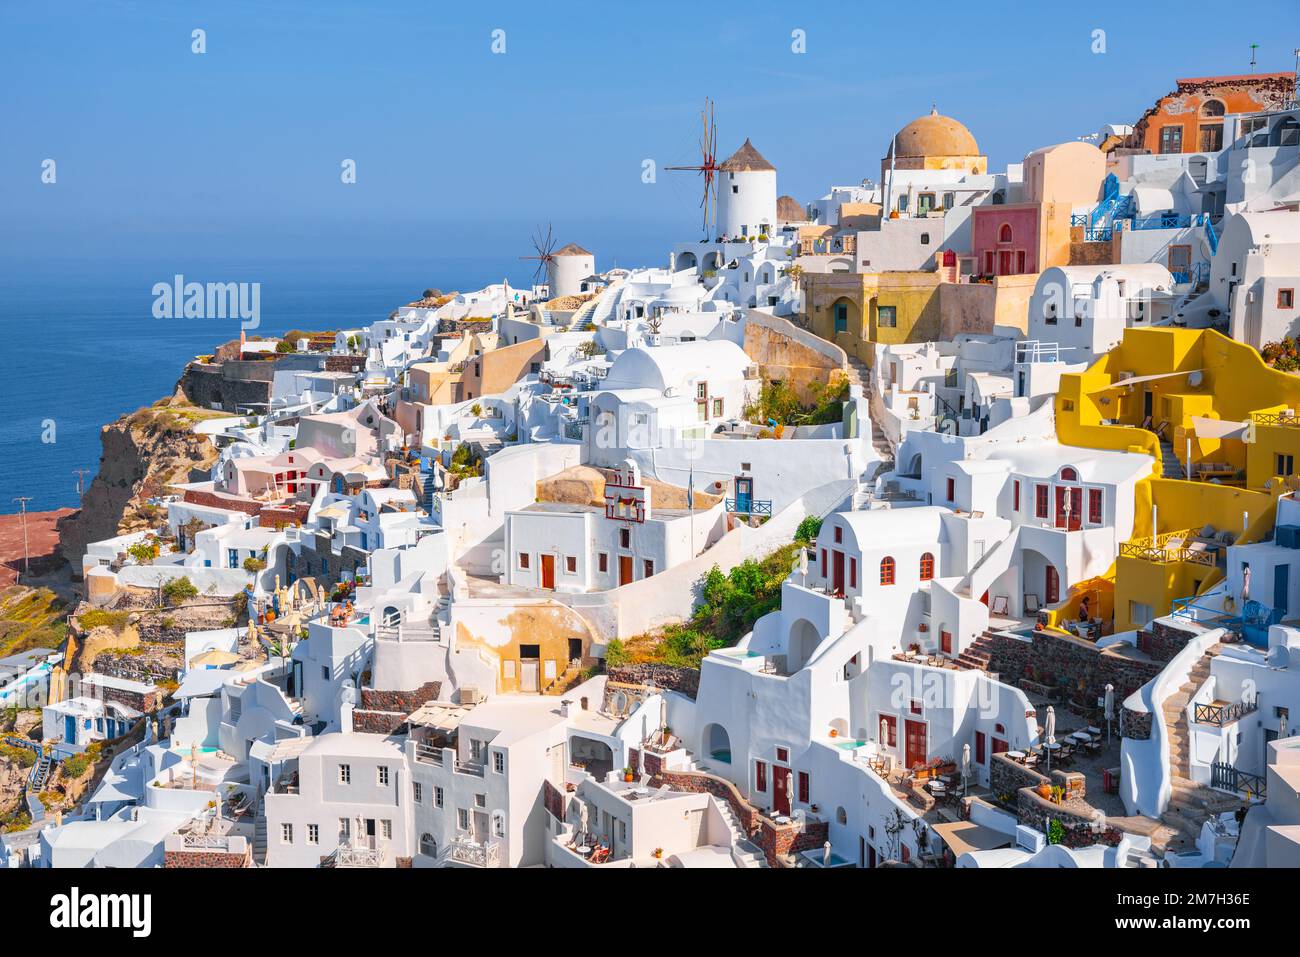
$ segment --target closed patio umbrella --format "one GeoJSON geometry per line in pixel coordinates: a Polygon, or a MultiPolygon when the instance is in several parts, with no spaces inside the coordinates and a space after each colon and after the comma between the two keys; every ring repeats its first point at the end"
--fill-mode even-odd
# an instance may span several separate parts
{"type": "Polygon", "coordinates": [[[1044,738],[1047,766],[1047,769],[1050,774],[1051,745],[1055,744],[1055,729],[1056,721],[1054,707],[1048,704],[1046,711],[1044,738]]]}
{"type": "Polygon", "coordinates": [[[823,867],[828,868],[831,862],[832,848],[831,842],[829,841],[824,842],[822,859],[823,867]]]}
{"type": "Polygon", "coordinates": [[[1104,715],[1107,722],[1107,740],[1109,744],[1111,733],[1111,725],[1114,715],[1114,685],[1109,683],[1105,686],[1104,707],[1104,715]]]}
{"type": "Polygon", "coordinates": [[[961,774],[963,786],[963,796],[967,793],[970,770],[970,763],[971,751],[969,743],[963,744],[961,767],[961,774]]]}

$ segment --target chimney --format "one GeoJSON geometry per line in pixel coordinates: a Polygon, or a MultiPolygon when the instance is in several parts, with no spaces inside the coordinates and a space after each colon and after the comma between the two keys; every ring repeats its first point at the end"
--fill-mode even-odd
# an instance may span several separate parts
{"type": "Polygon", "coordinates": [[[567,718],[570,714],[571,705],[571,701],[567,699],[562,699],[560,703],[562,715],[567,718]]]}
{"type": "Polygon", "coordinates": [[[580,698],[580,706],[583,711],[588,710],[588,699],[585,695],[580,698]]]}

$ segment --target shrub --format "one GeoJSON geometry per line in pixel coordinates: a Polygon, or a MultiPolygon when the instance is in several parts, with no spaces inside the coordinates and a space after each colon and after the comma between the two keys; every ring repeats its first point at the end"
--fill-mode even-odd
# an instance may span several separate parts
{"type": "Polygon", "coordinates": [[[795,532],[795,541],[802,543],[811,543],[816,539],[820,532],[823,523],[823,519],[815,516],[808,516],[801,521],[795,532]]]}
{"type": "Polygon", "coordinates": [[[93,609],[82,613],[78,618],[81,627],[88,631],[98,627],[109,627],[115,632],[120,633],[128,622],[130,612],[123,611],[110,611],[98,609],[93,609]]]}
{"type": "Polygon", "coordinates": [[[161,587],[162,595],[167,604],[178,605],[187,600],[197,597],[199,593],[198,589],[188,577],[182,575],[181,577],[170,580],[161,587]]]}
{"type": "Polygon", "coordinates": [[[612,639],[608,644],[606,649],[605,660],[607,666],[614,667],[624,665],[629,663],[630,659],[624,644],[620,639],[612,639]]]}
{"type": "Polygon", "coordinates": [[[286,339],[281,339],[276,345],[275,349],[276,353],[288,353],[294,351],[294,345],[286,339]]]}
{"type": "Polygon", "coordinates": [[[243,565],[244,570],[250,573],[255,574],[265,570],[267,566],[267,562],[260,558],[250,556],[244,560],[243,565]]]}
{"type": "Polygon", "coordinates": [[[90,768],[91,758],[85,754],[77,754],[65,759],[61,765],[61,772],[66,779],[74,780],[81,777],[90,768]]]}

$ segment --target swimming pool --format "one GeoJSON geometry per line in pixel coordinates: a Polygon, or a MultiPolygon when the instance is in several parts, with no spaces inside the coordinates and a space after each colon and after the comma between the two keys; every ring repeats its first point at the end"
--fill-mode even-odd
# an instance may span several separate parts
{"type": "Polygon", "coordinates": [[[865,746],[868,742],[865,740],[847,740],[838,743],[834,746],[842,750],[853,750],[865,746]]]}

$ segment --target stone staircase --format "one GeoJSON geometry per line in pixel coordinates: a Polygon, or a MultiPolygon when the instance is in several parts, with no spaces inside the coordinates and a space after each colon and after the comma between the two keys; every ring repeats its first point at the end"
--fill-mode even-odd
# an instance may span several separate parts
{"type": "Polygon", "coordinates": [[[733,838],[733,847],[732,856],[739,868],[768,868],[769,865],[763,852],[750,840],[741,827],[739,821],[729,803],[713,798],[714,803],[722,815],[733,838]]]}
{"type": "Polygon", "coordinates": [[[1162,437],[1158,437],[1162,460],[1163,478],[1185,479],[1186,475],[1182,464],[1173,448],[1172,441],[1162,437]]]}
{"type": "Polygon", "coordinates": [[[257,809],[252,849],[252,854],[255,865],[260,866],[265,866],[267,850],[267,825],[264,805],[260,804],[257,809]]]}
{"type": "Polygon", "coordinates": [[[1162,707],[1169,740],[1169,759],[1172,787],[1170,802],[1159,820],[1177,832],[1167,846],[1172,851],[1194,846],[1205,821],[1224,811],[1233,810],[1240,805],[1240,798],[1199,785],[1190,779],[1190,723],[1185,710],[1192,697],[1209,676],[1212,660],[1223,648],[1215,643],[1194,666],[1186,682],[1163,702],[1162,707]]]}
{"type": "Polygon", "coordinates": [[[993,646],[993,639],[987,631],[959,653],[956,658],[958,664],[968,669],[987,672],[991,661],[993,646]]]}

